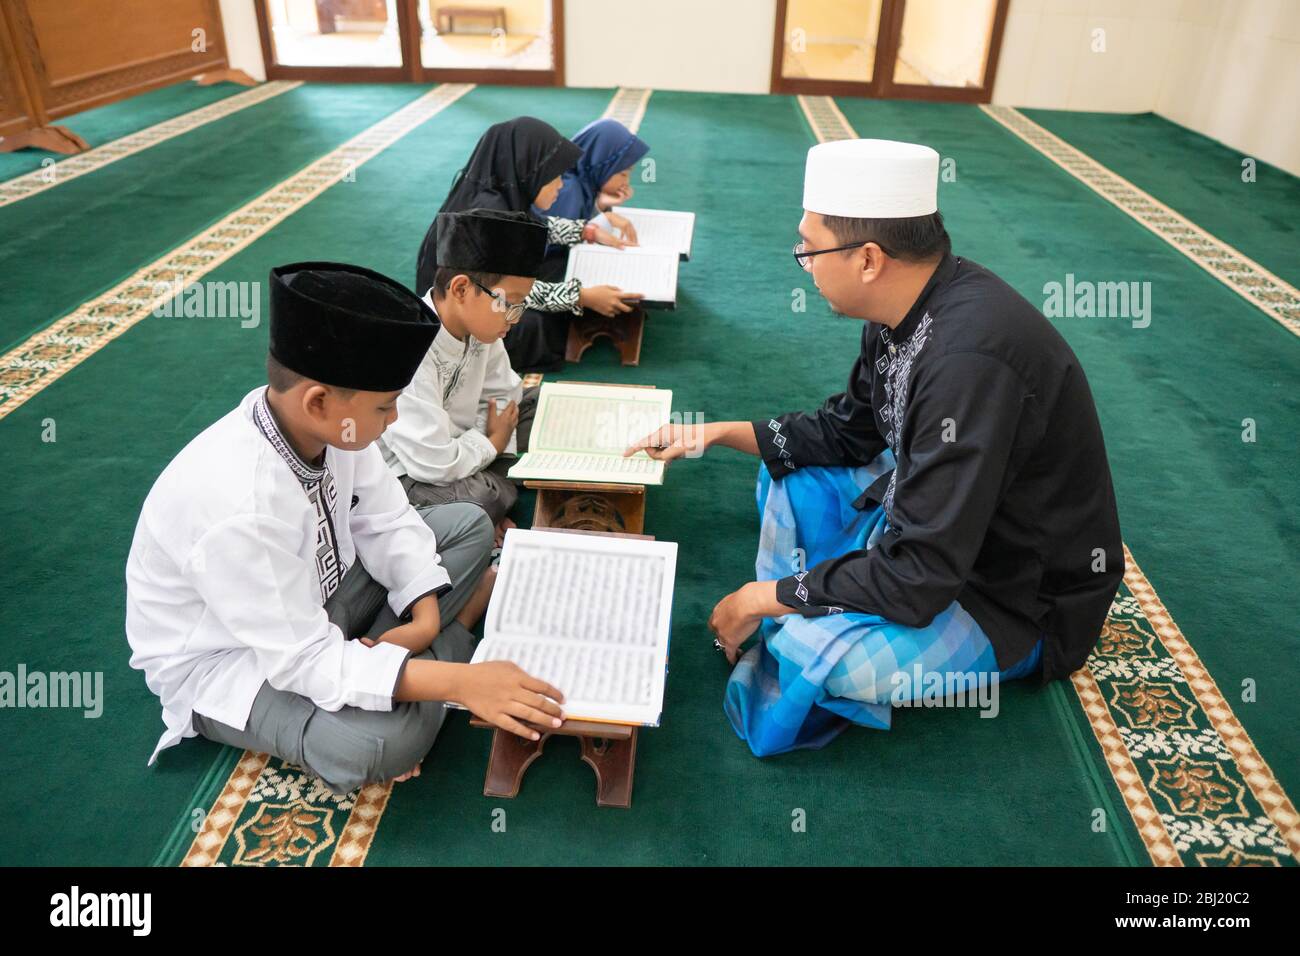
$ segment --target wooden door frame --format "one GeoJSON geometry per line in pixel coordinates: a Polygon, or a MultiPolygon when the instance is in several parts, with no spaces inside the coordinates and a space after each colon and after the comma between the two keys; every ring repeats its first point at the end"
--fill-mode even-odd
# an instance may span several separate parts
{"type": "Polygon", "coordinates": [[[971,103],[990,103],[993,92],[1009,4],[1009,0],[996,0],[994,15],[982,85],[978,87],[949,87],[896,83],[893,77],[906,0],[882,0],[872,78],[867,82],[789,78],[782,76],[788,6],[788,0],[777,0],[776,28],[774,32],[770,89],[772,93],[902,99],[971,103]]]}
{"type": "MultiPolygon", "coordinates": [[[[396,0],[399,42],[403,63],[399,66],[285,66],[276,62],[267,0],[254,0],[267,79],[281,79],[334,82],[469,82],[495,85],[564,86],[564,0],[550,0],[552,13],[553,70],[473,69],[425,68],[422,63],[420,46],[421,32],[418,11],[418,0],[396,0]]],[[[431,7],[438,1],[430,0],[431,7]]]]}

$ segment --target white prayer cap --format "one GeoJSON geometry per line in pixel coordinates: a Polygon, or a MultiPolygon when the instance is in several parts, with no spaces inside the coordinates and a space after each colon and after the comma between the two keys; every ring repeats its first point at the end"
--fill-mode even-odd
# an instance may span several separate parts
{"type": "Polygon", "coordinates": [[[826,142],[812,147],[807,154],[803,204],[805,210],[822,214],[858,218],[905,218],[932,214],[937,211],[939,153],[924,145],[877,139],[856,139],[826,142]]]}

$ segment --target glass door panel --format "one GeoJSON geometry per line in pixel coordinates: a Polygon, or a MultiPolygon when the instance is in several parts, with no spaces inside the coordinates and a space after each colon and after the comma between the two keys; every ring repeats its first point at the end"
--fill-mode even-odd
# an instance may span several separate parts
{"type": "Polygon", "coordinates": [[[968,88],[979,88],[983,86],[998,0],[906,0],[893,75],[894,84],[968,88]]]}
{"type": "Polygon", "coordinates": [[[834,81],[871,83],[875,67],[882,0],[787,0],[781,75],[785,79],[834,81]]]}
{"type": "Polygon", "coordinates": [[[401,67],[403,63],[398,24],[397,0],[267,0],[266,4],[275,61],[278,65],[294,67],[401,67]]]}
{"type": "Polygon", "coordinates": [[[551,0],[506,0],[493,4],[446,3],[441,0],[419,0],[418,9],[421,36],[420,53],[422,66],[427,69],[551,71],[554,67],[552,9],[551,0]]]}

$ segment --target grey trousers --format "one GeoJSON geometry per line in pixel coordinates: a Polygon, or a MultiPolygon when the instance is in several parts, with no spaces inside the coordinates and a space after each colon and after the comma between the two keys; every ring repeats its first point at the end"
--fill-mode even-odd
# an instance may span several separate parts
{"type": "MultiPolygon", "coordinates": [[[[242,731],[195,713],[192,719],[194,730],[208,739],[244,749],[269,753],[316,774],[334,793],[344,794],[368,783],[381,782],[409,771],[427,755],[444,721],[447,707],[440,701],[395,702],[391,711],[372,711],[346,706],[334,712],[321,709],[308,698],[264,683],[256,696],[246,728],[242,731]]],[[[411,657],[467,664],[473,654],[474,636],[455,619],[471,595],[489,562],[494,540],[493,526],[479,507],[468,503],[455,503],[419,510],[436,537],[441,561],[451,577],[453,589],[438,599],[442,630],[428,650],[411,657]]],[[[324,608],[348,638],[379,635],[400,623],[386,601],[387,591],[367,573],[358,560],[348,572],[324,608]]]]}
{"type": "MultiPolygon", "coordinates": [[[[446,485],[433,485],[416,481],[408,475],[402,477],[401,481],[411,503],[417,507],[443,504],[455,501],[471,501],[484,509],[494,526],[506,516],[517,500],[519,490],[506,475],[515,459],[499,456],[483,470],[446,485]]],[[[516,445],[520,455],[527,450],[540,387],[534,386],[523,390],[519,405],[519,419],[516,431],[516,445]]]]}

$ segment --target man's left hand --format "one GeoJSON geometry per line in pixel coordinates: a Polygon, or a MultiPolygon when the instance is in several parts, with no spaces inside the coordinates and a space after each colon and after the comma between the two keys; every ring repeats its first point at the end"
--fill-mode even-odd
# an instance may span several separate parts
{"type": "Polygon", "coordinates": [[[709,628],[722,645],[729,663],[733,665],[738,661],[741,646],[757,629],[764,617],[788,613],[792,610],[779,604],[776,599],[776,583],[772,581],[751,582],[723,598],[714,608],[708,622],[709,628]]]}

